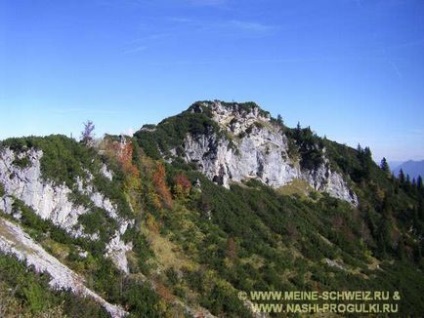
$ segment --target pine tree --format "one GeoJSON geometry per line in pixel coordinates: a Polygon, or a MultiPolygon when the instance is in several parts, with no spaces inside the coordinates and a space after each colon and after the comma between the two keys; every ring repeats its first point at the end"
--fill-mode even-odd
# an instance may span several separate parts
{"type": "Polygon", "coordinates": [[[417,189],[421,190],[423,187],[423,183],[421,175],[419,175],[417,179],[417,189]]]}
{"type": "Polygon", "coordinates": [[[403,171],[403,169],[400,169],[398,176],[399,181],[401,185],[404,185],[405,183],[405,175],[403,171]]]}
{"type": "Polygon", "coordinates": [[[365,147],[364,150],[364,154],[365,158],[366,158],[371,161],[372,161],[372,156],[371,149],[369,147],[365,147]]]}
{"type": "Polygon", "coordinates": [[[362,173],[361,173],[363,178],[368,179],[370,176],[372,165],[373,164],[371,151],[369,147],[362,148],[360,144],[358,144],[357,149],[357,156],[359,161],[360,161],[362,173]]]}
{"type": "Polygon", "coordinates": [[[301,122],[298,122],[296,127],[294,136],[296,140],[296,142],[300,142],[298,141],[301,140],[302,136],[302,129],[300,123],[301,122]]]}
{"type": "Polygon", "coordinates": [[[281,115],[279,113],[277,116],[277,122],[281,125],[285,124],[283,123],[283,119],[281,115]]]}
{"type": "Polygon", "coordinates": [[[385,157],[383,157],[382,161],[381,159],[380,167],[389,177],[390,175],[390,168],[387,161],[385,157]]]}
{"type": "Polygon", "coordinates": [[[418,208],[417,206],[418,213],[417,211],[418,215],[419,220],[424,221],[424,199],[421,197],[420,196],[418,203],[418,208]]]}

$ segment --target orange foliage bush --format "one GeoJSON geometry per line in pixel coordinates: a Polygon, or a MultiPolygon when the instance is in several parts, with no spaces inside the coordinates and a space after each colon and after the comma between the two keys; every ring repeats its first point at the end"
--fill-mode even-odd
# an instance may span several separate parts
{"type": "Polygon", "coordinates": [[[117,141],[105,140],[103,145],[104,149],[103,150],[107,157],[112,158],[118,162],[123,170],[125,174],[129,174],[133,176],[138,176],[139,172],[136,166],[134,166],[132,162],[133,154],[133,146],[132,142],[129,138],[124,145],[117,141]]]}
{"type": "Polygon", "coordinates": [[[155,187],[155,190],[160,197],[162,202],[166,208],[172,208],[173,204],[172,200],[172,196],[168,186],[167,186],[165,178],[166,174],[165,172],[165,168],[162,163],[158,163],[152,177],[152,180],[155,187]]]}
{"type": "Polygon", "coordinates": [[[156,291],[160,297],[166,301],[166,302],[170,303],[174,301],[175,299],[175,297],[169,289],[169,288],[160,282],[157,282],[155,283],[156,287],[156,291]]]}
{"type": "Polygon", "coordinates": [[[121,143],[115,140],[109,139],[111,138],[106,138],[103,142],[102,146],[102,150],[105,155],[120,168],[124,175],[124,190],[128,197],[129,202],[133,210],[139,210],[138,194],[141,190],[142,185],[141,184],[140,172],[136,165],[133,164],[133,153],[134,149],[133,144],[130,138],[125,139],[125,143],[121,143]]]}
{"type": "Polygon", "coordinates": [[[120,145],[119,156],[119,161],[125,173],[127,173],[133,176],[138,176],[139,172],[137,168],[133,165],[132,161],[133,153],[133,146],[131,141],[128,141],[125,145],[121,146],[120,145]]]}
{"type": "Polygon", "coordinates": [[[177,197],[186,197],[190,192],[192,186],[190,181],[185,175],[180,173],[176,177],[175,175],[174,182],[175,182],[174,191],[177,197]]]}

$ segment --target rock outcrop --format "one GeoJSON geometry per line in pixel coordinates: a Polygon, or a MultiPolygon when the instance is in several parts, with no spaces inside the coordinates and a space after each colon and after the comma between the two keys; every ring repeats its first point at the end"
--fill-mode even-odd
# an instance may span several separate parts
{"type": "MultiPolygon", "coordinates": [[[[211,110],[213,119],[219,126],[223,134],[212,130],[208,133],[197,135],[187,134],[184,141],[184,158],[186,162],[193,163],[210,179],[226,187],[232,182],[239,182],[251,178],[256,179],[272,187],[276,188],[286,185],[295,179],[306,180],[315,190],[326,192],[332,196],[349,202],[356,206],[358,201],[356,196],[350,189],[340,173],[331,170],[327,160],[314,170],[302,169],[299,163],[290,158],[288,140],[287,136],[280,131],[281,127],[271,122],[271,117],[256,106],[248,107],[242,107],[236,104],[224,105],[217,101],[213,103],[201,105],[211,110]]],[[[192,108],[192,112],[203,112],[202,107],[199,105],[192,108]]]]}
{"type": "Polygon", "coordinates": [[[84,297],[89,297],[103,306],[113,318],[125,317],[127,314],[124,309],[119,306],[114,305],[106,301],[96,293],[85,286],[84,278],[79,275],[63,264],[54,257],[48,253],[37,243],[24,232],[21,227],[7,220],[0,218],[0,228],[2,235],[0,235],[0,252],[10,254],[25,262],[29,266],[33,266],[36,272],[47,272],[51,277],[49,284],[54,289],[70,290],[74,293],[84,297]]]}
{"type": "MultiPolygon", "coordinates": [[[[98,239],[98,235],[85,233],[83,226],[78,221],[79,216],[91,212],[88,208],[71,202],[69,197],[72,192],[65,184],[57,185],[43,179],[40,161],[43,155],[43,151],[31,149],[18,154],[7,148],[0,153],[0,182],[3,186],[5,192],[0,198],[0,209],[19,218],[19,211],[14,211],[13,204],[16,198],[22,201],[43,219],[51,220],[56,225],[64,229],[73,237],[85,237],[92,240],[98,239]],[[15,159],[28,158],[28,163],[23,167],[14,165],[15,159]]],[[[94,206],[104,210],[109,217],[117,221],[119,229],[107,244],[107,254],[119,269],[128,274],[128,267],[125,253],[131,249],[131,244],[125,244],[121,238],[129,225],[133,224],[134,220],[126,220],[118,215],[114,204],[102,194],[96,191],[92,185],[92,177],[88,171],[86,180],[77,179],[76,183],[79,192],[89,197],[94,206]]]]}

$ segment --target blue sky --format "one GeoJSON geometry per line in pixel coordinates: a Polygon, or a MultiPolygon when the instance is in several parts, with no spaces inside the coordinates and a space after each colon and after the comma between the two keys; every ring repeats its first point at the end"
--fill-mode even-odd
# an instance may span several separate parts
{"type": "Polygon", "coordinates": [[[363,146],[370,146],[376,161],[385,156],[391,160],[424,159],[424,2],[420,0],[260,0],[88,0],[58,1],[5,0],[0,2],[0,139],[12,136],[62,134],[79,136],[83,121],[94,120],[97,135],[126,132],[139,129],[144,123],[156,123],[166,117],[179,113],[197,100],[216,99],[231,101],[255,101],[274,116],[281,114],[286,124],[293,128],[299,120],[302,126],[309,126],[320,135],[355,147],[359,143],[363,146]]]}

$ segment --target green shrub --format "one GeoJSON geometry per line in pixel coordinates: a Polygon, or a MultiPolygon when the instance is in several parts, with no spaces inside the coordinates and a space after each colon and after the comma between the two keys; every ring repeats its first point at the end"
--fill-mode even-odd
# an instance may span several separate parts
{"type": "Polygon", "coordinates": [[[29,166],[31,162],[30,161],[28,157],[25,156],[21,158],[17,158],[11,163],[14,165],[22,169],[23,169],[29,166]]]}
{"type": "Polygon", "coordinates": [[[0,197],[3,197],[5,194],[5,190],[4,186],[0,181],[0,197]]]}
{"type": "MultiPolygon", "coordinates": [[[[34,317],[43,317],[52,316],[60,318],[71,317],[109,317],[108,312],[92,299],[73,294],[71,291],[55,291],[51,290],[48,283],[51,279],[48,274],[40,274],[35,272],[24,264],[12,256],[8,255],[0,254],[0,295],[4,295],[0,301],[1,305],[7,297],[9,306],[6,308],[7,316],[13,317],[17,316],[34,317]]],[[[5,308],[1,308],[3,313],[5,308]]]]}

